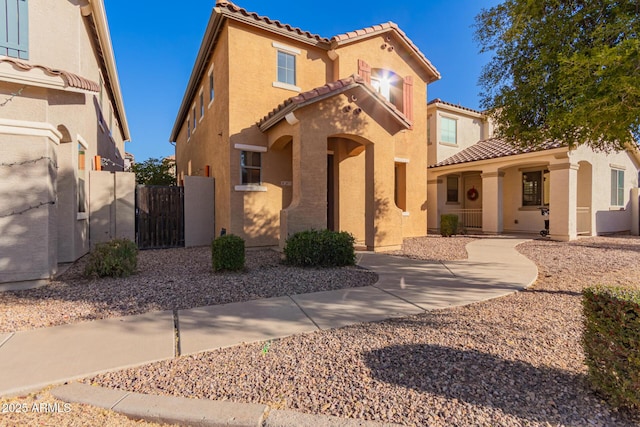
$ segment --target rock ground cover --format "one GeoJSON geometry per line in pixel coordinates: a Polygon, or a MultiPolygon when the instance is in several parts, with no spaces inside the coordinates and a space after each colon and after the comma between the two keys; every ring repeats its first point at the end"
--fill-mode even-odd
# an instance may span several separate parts
{"type": "Polygon", "coordinates": [[[376,282],[377,274],[355,267],[320,269],[305,269],[283,265],[280,261],[280,254],[272,250],[248,250],[246,256],[245,272],[212,272],[211,252],[209,247],[139,251],[137,274],[126,278],[87,279],[82,276],[87,257],[81,259],[49,285],[35,289],[12,292],[0,292],[0,332],[11,332],[98,319],[145,313],[151,311],[178,310],[264,298],[370,285],[376,282]]]}
{"type": "MultiPolygon", "coordinates": [[[[276,408],[362,419],[380,420],[409,425],[450,426],[640,426],[640,413],[628,411],[615,411],[587,386],[580,344],[582,321],[580,292],[584,287],[599,283],[636,287],[640,284],[640,239],[620,236],[590,238],[571,243],[536,240],[520,245],[517,249],[538,264],[540,274],[537,282],[529,290],[497,299],[462,307],[434,311],[421,315],[299,335],[267,343],[247,344],[97,376],[84,382],[139,392],[268,404],[276,408]]],[[[441,243],[463,253],[468,237],[446,238],[430,237],[415,240],[404,248],[408,256],[424,259],[437,259],[441,243]]]]}
{"type": "MultiPolygon", "coordinates": [[[[640,415],[630,411],[617,411],[590,390],[587,384],[580,341],[582,322],[581,289],[597,282],[635,287],[640,283],[640,270],[634,267],[640,258],[640,239],[625,237],[595,237],[568,244],[536,239],[517,248],[540,267],[539,279],[529,290],[501,298],[458,308],[439,310],[415,316],[295,336],[273,342],[242,345],[87,379],[88,383],[140,392],[259,403],[306,412],[415,425],[444,426],[636,426],[640,424],[640,415]]],[[[463,246],[467,238],[426,238],[405,249],[412,258],[434,259],[429,249],[440,243],[463,246]]]]}

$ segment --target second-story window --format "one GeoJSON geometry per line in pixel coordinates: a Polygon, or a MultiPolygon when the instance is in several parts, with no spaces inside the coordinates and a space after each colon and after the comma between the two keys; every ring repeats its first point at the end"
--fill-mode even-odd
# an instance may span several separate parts
{"type": "Polygon", "coordinates": [[[209,102],[212,102],[214,99],[214,79],[213,70],[212,70],[209,75],[209,102]]]}
{"type": "Polygon", "coordinates": [[[281,51],[278,51],[277,58],[278,66],[277,76],[278,82],[292,85],[296,85],[296,57],[292,54],[281,51]]]}
{"type": "Polygon", "coordinates": [[[0,55],[23,59],[29,59],[28,50],[28,0],[0,0],[0,55]]]}
{"type": "Polygon", "coordinates": [[[457,144],[457,120],[451,118],[445,117],[441,117],[440,123],[441,127],[440,132],[440,141],[446,143],[453,144],[457,144]]]}
{"type": "Polygon", "coordinates": [[[201,91],[199,98],[200,106],[200,117],[201,119],[204,115],[204,110],[205,112],[204,105],[204,95],[201,91]]]}

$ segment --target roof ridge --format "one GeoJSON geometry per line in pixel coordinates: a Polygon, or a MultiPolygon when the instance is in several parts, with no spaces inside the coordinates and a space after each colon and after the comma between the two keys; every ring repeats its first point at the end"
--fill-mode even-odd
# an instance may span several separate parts
{"type": "Polygon", "coordinates": [[[441,98],[435,98],[427,103],[427,105],[433,105],[437,103],[443,104],[445,105],[454,107],[469,111],[480,114],[485,114],[485,113],[479,110],[474,109],[460,105],[461,104],[456,104],[442,100],[441,98]]]}

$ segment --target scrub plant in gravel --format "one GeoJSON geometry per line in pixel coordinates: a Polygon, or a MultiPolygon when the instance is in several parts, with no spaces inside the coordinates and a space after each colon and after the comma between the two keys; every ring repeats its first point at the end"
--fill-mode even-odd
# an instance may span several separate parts
{"type": "Polygon", "coordinates": [[[214,239],[211,245],[212,257],[212,265],[214,271],[238,271],[244,269],[245,263],[245,243],[243,239],[235,235],[229,234],[214,239]]]}
{"type": "Polygon", "coordinates": [[[327,230],[308,230],[296,233],[288,239],[284,248],[285,259],[287,263],[295,266],[306,267],[337,267],[355,265],[355,239],[350,233],[344,232],[338,232],[327,230]]]}
{"type": "Polygon", "coordinates": [[[640,290],[598,286],[585,289],[583,293],[584,329],[582,341],[590,381],[593,387],[607,396],[612,405],[640,409],[640,290]]]}
{"type": "Polygon", "coordinates": [[[128,239],[124,238],[122,239],[114,239],[108,242],[96,244],[94,248],[89,255],[88,262],[85,269],[85,275],[89,277],[127,277],[135,273],[137,266],[137,260],[138,250],[136,244],[128,239]]]}

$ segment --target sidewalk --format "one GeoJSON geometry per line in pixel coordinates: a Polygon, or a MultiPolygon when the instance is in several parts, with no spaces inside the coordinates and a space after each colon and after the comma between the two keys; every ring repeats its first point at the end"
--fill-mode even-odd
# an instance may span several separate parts
{"type": "Polygon", "coordinates": [[[537,276],[536,265],[513,249],[526,239],[501,237],[479,239],[467,245],[468,259],[462,261],[430,262],[372,253],[358,253],[358,265],[376,272],[380,280],[373,286],[282,297],[182,310],[175,312],[168,311],[67,325],[0,335],[0,395],[5,397],[38,390],[48,385],[188,354],[249,342],[268,340],[323,329],[337,328],[351,324],[412,315],[428,310],[462,305],[506,295],[525,288],[534,282],[537,276]]]}

